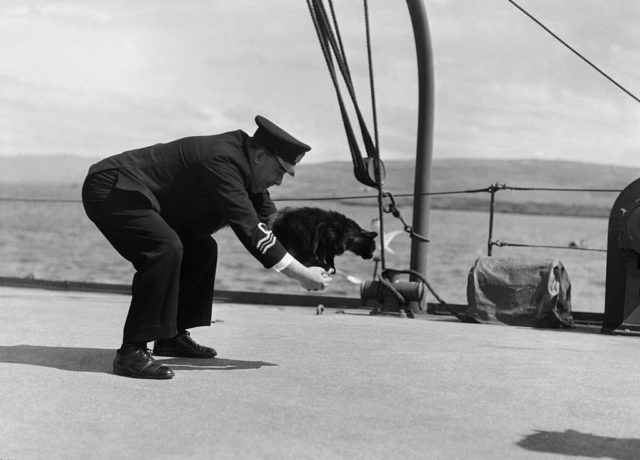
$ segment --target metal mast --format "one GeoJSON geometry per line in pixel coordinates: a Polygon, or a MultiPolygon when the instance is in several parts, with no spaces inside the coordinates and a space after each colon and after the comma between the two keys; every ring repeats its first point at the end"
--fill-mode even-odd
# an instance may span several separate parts
{"type": "MultiPolygon", "coordinates": [[[[417,55],[419,96],[417,138],[414,187],[413,224],[415,232],[427,238],[429,237],[429,214],[430,206],[429,197],[425,194],[429,192],[433,141],[434,111],[434,83],[433,60],[430,32],[425,8],[422,0],[407,0],[407,4],[411,18],[414,33],[417,55]]],[[[411,245],[411,256],[410,265],[411,269],[421,273],[426,279],[428,243],[413,237],[411,245]]],[[[418,305],[411,305],[412,310],[426,310],[426,298],[418,305]]]]}

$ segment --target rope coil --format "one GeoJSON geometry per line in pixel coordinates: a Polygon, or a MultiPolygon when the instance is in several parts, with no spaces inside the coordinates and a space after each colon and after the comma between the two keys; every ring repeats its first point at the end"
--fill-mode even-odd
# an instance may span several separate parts
{"type": "Polygon", "coordinates": [[[403,274],[408,274],[420,280],[433,296],[447,311],[458,319],[463,322],[476,322],[465,314],[458,313],[454,308],[441,298],[428,281],[422,274],[414,270],[409,269],[405,270],[391,269],[386,269],[380,274],[381,285],[388,289],[400,300],[402,304],[406,305],[407,303],[402,295],[395,289],[390,281],[391,278],[403,274]]]}

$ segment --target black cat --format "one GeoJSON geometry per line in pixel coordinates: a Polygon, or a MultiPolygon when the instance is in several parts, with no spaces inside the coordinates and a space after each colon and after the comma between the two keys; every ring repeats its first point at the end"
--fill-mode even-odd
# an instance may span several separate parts
{"type": "Polygon", "coordinates": [[[319,266],[328,270],[335,269],[334,258],[348,250],[365,259],[372,259],[376,246],[375,239],[378,233],[363,230],[356,222],[337,212],[313,207],[303,207],[299,208],[284,208],[276,212],[271,218],[269,224],[274,234],[292,256],[306,266],[319,266]]]}

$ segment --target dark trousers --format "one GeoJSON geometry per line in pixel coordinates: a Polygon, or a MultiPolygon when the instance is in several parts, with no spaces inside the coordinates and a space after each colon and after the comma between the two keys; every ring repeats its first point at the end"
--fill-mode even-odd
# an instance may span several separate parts
{"type": "Polygon", "coordinates": [[[134,191],[122,190],[112,187],[117,179],[118,171],[110,170],[90,175],[86,180],[83,189],[83,203],[87,214],[119,254],[132,263],[136,271],[132,284],[132,298],[123,333],[123,342],[149,342],[157,339],[175,337],[179,330],[211,324],[213,294],[217,260],[217,244],[211,236],[200,237],[179,235],[150,204],[144,195],[134,191]]]}

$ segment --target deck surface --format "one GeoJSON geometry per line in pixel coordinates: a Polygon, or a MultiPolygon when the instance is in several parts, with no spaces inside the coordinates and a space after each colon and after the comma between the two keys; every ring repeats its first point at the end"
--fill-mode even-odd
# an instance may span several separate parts
{"type": "Polygon", "coordinates": [[[229,304],[214,304],[215,324],[191,331],[197,341],[217,348],[219,358],[209,360],[163,359],[177,374],[171,381],[138,380],[112,375],[111,366],[129,301],[126,295],[86,293],[0,287],[0,459],[53,459],[417,459],[638,458],[640,450],[640,338],[632,335],[602,335],[592,331],[542,330],[504,326],[464,324],[446,316],[414,320],[371,316],[360,310],[328,310],[318,317],[314,308],[229,304]]]}

